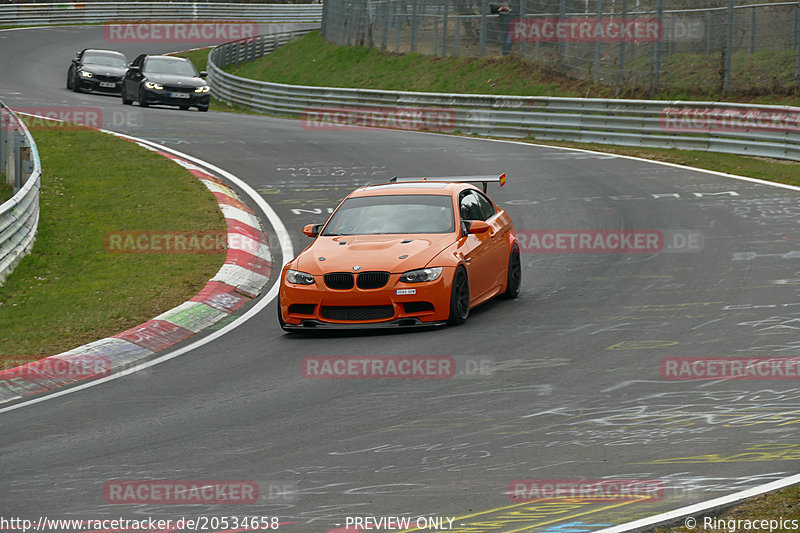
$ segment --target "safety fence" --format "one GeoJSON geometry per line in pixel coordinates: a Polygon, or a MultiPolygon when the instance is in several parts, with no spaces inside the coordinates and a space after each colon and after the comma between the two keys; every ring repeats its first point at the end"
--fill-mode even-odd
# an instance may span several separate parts
{"type": "Polygon", "coordinates": [[[8,108],[0,101],[0,175],[7,186],[13,188],[13,197],[0,204],[0,285],[17,264],[33,247],[39,216],[39,193],[41,186],[41,166],[36,144],[23,122],[8,108]]]}
{"type": "Polygon", "coordinates": [[[303,128],[340,131],[372,127],[381,127],[511,137],[601,143],[630,146],[688,149],[800,160],[800,107],[704,102],[565,98],[431,93],[286,85],[242,78],[223,71],[224,67],[260,57],[306,31],[273,34],[227,43],[214,48],[209,54],[208,71],[212,94],[222,102],[238,105],[255,111],[302,118],[303,128]]]}
{"type": "Polygon", "coordinates": [[[709,91],[789,92],[800,83],[800,1],[708,0],[460,0],[325,0],[322,30],[326,38],[338,44],[372,46],[396,52],[416,52],[438,56],[474,56],[511,55],[535,60],[561,74],[623,89],[632,87],[653,90],[691,85],[709,91]]]}
{"type": "Polygon", "coordinates": [[[137,21],[144,20],[167,21],[196,21],[241,20],[263,23],[320,23],[322,14],[322,5],[314,3],[270,4],[179,2],[96,2],[0,4],[0,25],[34,25],[100,23],[111,21],[137,21]]]}

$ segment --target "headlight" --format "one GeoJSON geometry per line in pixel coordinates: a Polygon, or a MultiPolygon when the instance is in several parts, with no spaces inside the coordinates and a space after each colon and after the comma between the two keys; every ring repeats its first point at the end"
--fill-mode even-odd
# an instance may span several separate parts
{"type": "Polygon", "coordinates": [[[163,86],[157,83],[148,81],[144,83],[145,88],[149,89],[158,90],[162,90],[163,86]]]}
{"type": "Polygon", "coordinates": [[[210,91],[210,87],[208,86],[200,86],[202,87],[197,87],[195,90],[196,93],[206,93],[210,91]]]}
{"type": "Polygon", "coordinates": [[[85,78],[89,78],[93,77],[93,74],[91,72],[85,71],[80,71],[80,75],[85,78]]]}
{"type": "Polygon", "coordinates": [[[286,273],[286,280],[290,283],[302,285],[310,285],[314,283],[314,277],[310,274],[303,272],[289,269],[286,273]]]}
{"type": "Polygon", "coordinates": [[[439,278],[443,270],[443,267],[435,267],[433,268],[427,268],[406,272],[400,277],[400,281],[408,283],[415,283],[433,281],[439,278]]]}

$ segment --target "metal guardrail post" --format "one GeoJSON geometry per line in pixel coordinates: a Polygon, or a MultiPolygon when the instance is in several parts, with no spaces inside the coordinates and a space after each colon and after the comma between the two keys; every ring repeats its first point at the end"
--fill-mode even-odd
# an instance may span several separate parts
{"type": "Polygon", "coordinates": [[[709,11],[708,13],[706,33],[707,34],[706,43],[706,54],[709,55],[711,54],[713,41],[714,15],[715,15],[714,11],[709,11]]]}
{"type": "Polygon", "coordinates": [[[412,53],[417,51],[418,25],[418,18],[419,0],[412,0],[412,17],[411,40],[411,46],[410,50],[412,53]]]}
{"type": "Polygon", "coordinates": [[[483,57],[486,55],[487,45],[487,21],[488,13],[489,9],[488,0],[481,0],[481,9],[480,32],[480,56],[483,57]]]}
{"type": "MultiPolygon", "coordinates": [[[[523,19],[525,18],[527,11],[526,0],[520,0],[520,6],[519,17],[523,19]]],[[[525,57],[525,44],[524,40],[520,40],[519,45],[518,52],[520,57],[525,57]]],[[[513,35],[512,37],[512,43],[513,41],[513,35]]]]}
{"type": "Polygon", "coordinates": [[[447,55],[448,28],[449,10],[450,4],[449,0],[444,0],[443,19],[442,28],[442,57],[447,55]]]}
{"type": "MultiPolygon", "coordinates": [[[[621,39],[619,50],[619,54],[618,69],[616,83],[616,94],[618,97],[625,75],[625,67],[627,44],[624,39],[621,39]]],[[[621,22],[621,27],[625,27],[628,15],[628,0],[623,0],[621,22]]]]}
{"type": "MultiPolygon", "coordinates": [[[[594,44],[594,56],[593,79],[596,84],[599,81],[600,77],[601,53],[600,50],[600,42],[598,39],[594,44]]],[[[597,0],[597,10],[596,17],[598,25],[602,23],[601,19],[603,14],[603,0],[597,0]]]]}
{"type": "MultiPolygon", "coordinates": [[[[661,64],[661,40],[656,40],[654,44],[653,64],[652,71],[652,91],[657,91],[660,84],[661,64]]],[[[657,20],[661,21],[663,26],[663,0],[656,0],[656,6],[657,20]]]]}
{"type": "Polygon", "coordinates": [[[795,16],[795,26],[794,24],[795,31],[794,40],[796,57],[795,66],[795,76],[794,80],[796,85],[800,85],[800,0],[794,10],[795,16]]]}
{"type": "Polygon", "coordinates": [[[456,21],[455,25],[456,29],[454,37],[454,52],[457,57],[459,55],[460,45],[460,36],[462,21],[459,15],[457,15],[456,21]]]}
{"type": "Polygon", "coordinates": [[[724,53],[724,68],[722,84],[722,92],[728,92],[730,88],[730,80],[733,46],[734,5],[736,0],[728,0],[726,31],[726,43],[724,53]]]}
{"type": "Polygon", "coordinates": [[[382,27],[381,46],[380,48],[382,52],[385,52],[387,48],[387,43],[389,27],[389,22],[391,14],[391,0],[384,0],[382,5],[383,7],[383,22],[382,27]]]}
{"type": "Polygon", "coordinates": [[[8,132],[10,129],[10,114],[4,106],[0,105],[0,172],[4,173],[7,159],[7,142],[8,132]]]}

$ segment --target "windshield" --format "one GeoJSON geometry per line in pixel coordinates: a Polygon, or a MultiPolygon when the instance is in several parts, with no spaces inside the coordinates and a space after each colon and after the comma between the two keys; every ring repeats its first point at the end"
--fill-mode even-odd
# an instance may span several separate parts
{"type": "Polygon", "coordinates": [[[169,74],[193,77],[197,77],[198,74],[194,67],[189,61],[167,58],[149,58],[146,63],[145,72],[149,74],[169,74]]]}
{"type": "Polygon", "coordinates": [[[83,58],[83,63],[89,65],[117,67],[126,67],[126,59],[122,54],[114,53],[92,52],[85,52],[83,58]]]}
{"type": "Polygon", "coordinates": [[[343,235],[395,234],[446,233],[454,231],[453,207],[451,197],[443,195],[388,195],[380,196],[350,198],[343,203],[332,216],[322,234],[326,236],[343,235]]]}

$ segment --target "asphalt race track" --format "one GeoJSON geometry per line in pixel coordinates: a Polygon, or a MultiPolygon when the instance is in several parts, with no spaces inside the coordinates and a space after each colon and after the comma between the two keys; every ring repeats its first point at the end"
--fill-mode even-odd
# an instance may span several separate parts
{"type": "MultiPolygon", "coordinates": [[[[395,175],[465,175],[509,173],[506,187],[488,191],[511,214],[521,235],[536,230],[660,230],[666,239],[659,253],[535,253],[529,238],[523,248],[523,290],[518,301],[495,301],[474,310],[464,326],[419,331],[285,335],[277,323],[274,303],[232,333],[191,352],[141,372],[69,395],[0,414],[0,506],[3,517],[64,519],[220,517],[233,516],[277,517],[284,530],[314,533],[344,527],[352,517],[424,516],[454,519],[450,530],[474,533],[532,531],[592,531],[779,479],[800,472],[800,390],[796,379],[676,380],[662,378],[661,360],[673,357],[800,356],[800,192],[678,168],[599,154],[470,138],[395,131],[322,131],[305,129],[295,120],[168,108],[123,107],[119,98],[72,93],[64,87],[69,58],[83,47],[106,47],[101,26],[0,32],[0,99],[13,108],[72,107],[101,108],[105,127],[163,144],[212,163],[241,178],[262,194],[288,227],[296,253],[310,241],[299,232],[303,224],[320,222],[352,188],[395,175]],[[246,480],[259,484],[258,502],[250,505],[209,504],[109,503],[103,493],[107,482],[115,480],[246,480]],[[300,370],[303,356],[452,356],[458,372],[450,379],[307,379],[300,370]],[[508,488],[514,480],[598,480],[656,480],[662,489],[649,498],[512,499],[508,488]]],[[[128,44],[117,47],[132,59],[137,53],[176,50],[180,45],[128,44]]],[[[217,521],[207,531],[233,529],[217,521]]]]}

